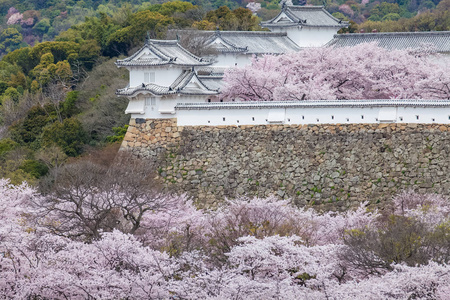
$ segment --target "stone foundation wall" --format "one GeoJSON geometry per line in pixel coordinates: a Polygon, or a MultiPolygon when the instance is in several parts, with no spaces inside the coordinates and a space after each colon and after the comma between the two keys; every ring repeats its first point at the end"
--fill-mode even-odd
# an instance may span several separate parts
{"type": "Polygon", "coordinates": [[[169,190],[188,193],[200,204],[213,205],[227,197],[231,198],[241,195],[265,197],[271,195],[292,199],[299,205],[312,205],[320,208],[338,210],[357,205],[360,201],[369,201],[374,204],[382,203],[402,190],[413,189],[423,193],[439,193],[448,195],[450,191],[450,125],[392,124],[322,125],[293,126],[281,125],[197,127],[177,127],[176,119],[166,120],[144,120],[140,125],[133,119],[121,147],[141,157],[149,157],[157,161],[159,177],[169,190]]]}

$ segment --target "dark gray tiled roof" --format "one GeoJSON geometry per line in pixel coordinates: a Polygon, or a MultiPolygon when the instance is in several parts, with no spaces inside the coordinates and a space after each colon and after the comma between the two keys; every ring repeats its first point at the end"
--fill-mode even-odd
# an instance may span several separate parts
{"type": "Polygon", "coordinates": [[[203,76],[216,76],[223,77],[223,76],[225,72],[228,68],[224,67],[200,67],[202,68],[197,68],[197,74],[203,78],[203,76]]]}
{"type": "Polygon", "coordinates": [[[185,70],[169,87],[161,86],[153,83],[145,84],[135,87],[129,87],[122,89],[117,90],[116,94],[122,96],[132,96],[137,94],[137,93],[146,91],[156,95],[184,94],[185,95],[215,95],[219,93],[218,90],[202,82],[202,81],[193,70],[185,70]],[[199,87],[189,87],[188,85],[195,76],[199,84],[199,87]]]}
{"type": "Polygon", "coordinates": [[[189,66],[206,66],[211,64],[211,62],[202,58],[195,56],[180,46],[177,40],[147,40],[146,44],[141,49],[131,56],[122,60],[117,60],[116,65],[119,66],[154,66],[172,64],[172,65],[189,66]],[[156,57],[148,58],[144,58],[140,57],[142,52],[148,50],[156,57]]]}
{"type": "Polygon", "coordinates": [[[223,85],[224,85],[223,78],[222,76],[199,76],[200,79],[205,86],[212,90],[218,90],[222,89],[223,85]]]}
{"type": "Polygon", "coordinates": [[[427,100],[405,99],[381,99],[379,100],[324,100],[290,101],[270,101],[262,102],[254,101],[232,102],[216,103],[218,102],[204,103],[189,103],[177,104],[175,108],[179,110],[228,109],[270,108],[320,108],[355,107],[450,107],[450,101],[446,100],[427,100]]]}
{"type": "Polygon", "coordinates": [[[442,31],[440,32],[404,32],[382,33],[343,34],[335,35],[333,40],[332,40],[325,46],[344,47],[349,47],[364,43],[376,42],[381,47],[388,49],[411,49],[418,48],[425,45],[429,45],[435,48],[436,51],[442,53],[450,53],[450,31],[442,31]]]}
{"type": "Polygon", "coordinates": [[[348,26],[348,23],[340,20],[334,17],[329,13],[325,10],[323,6],[283,6],[281,12],[274,18],[268,21],[260,23],[264,27],[287,27],[300,25],[306,27],[336,27],[340,28],[348,26]],[[284,17],[276,22],[277,18],[283,13],[288,17],[284,17]]]}
{"type": "Polygon", "coordinates": [[[221,38],[224,42],[223,45],[213,48],[220,52],[240,52],[250,54],[279,54],[299,51],[300,49],[292,40],[288,38],[286,33],[278,33],[258,31],[216,31],[211,38],[211,42],[217,38],[221,38]]]}

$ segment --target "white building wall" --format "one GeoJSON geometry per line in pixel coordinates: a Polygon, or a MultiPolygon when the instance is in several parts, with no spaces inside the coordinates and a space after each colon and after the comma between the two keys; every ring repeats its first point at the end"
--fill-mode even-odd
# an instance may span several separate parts
{"type": "Polygon", "coordinates": [[[320,47],[331,41],[339,29],[334,27],[309,27],[295,26],[297,27],[279,28],[274,28],[270,30],[273,32],[286,32],[288,37],[295,43],[300,47],[320,47]]]}
{"type": "Polygon", "coordinates": [[[175,107],[177,104],[192,103],[204,103],[208,101],[208,98],[213,99],[217,96],[195,96],[175,95],[171,95],[159,97],[151,94],[141,94],[136,97],[131,98],[126,112],[132,107],[134,108],[138,107],[140,111],[139,113],[133,112],[130,113],[132,118],[157,119],[174,118],[176,114],[175,107]]]}
{"type": "Polygon", "coordinates": [[[136,87],[142,85],[142,83],[151,83],[149,82],[145,82],[145,73],[149,73],[154,72],[155,79],[153,83],[163,86],[169,86],[180,76],[182,72],[182,68],[178,67],[166,66],[160,67],[135,67],[129,68],[130,74],[130,87],[136,87]]]}
{"type": "Polygon", "coordinates": [[[218,53],[214,58],[214,62],[211,67],[221,67],[225,68],[238,66],[240,67],[248,65],[252,64],[251,63],[251,61],[252,55],[248,54],[247,55],[238,53],[218,53]]]}
{"type": "Polygon", "coordinates": [[[278,124],[298,125],[311,124],[334,124],[379,123],[429,123],[450,124],[450,106],[448,107],[332,107],[310,108],[256,108],[236,109],[190,109],[192,110],[178,109],[176,115],[179,126],[193,126],[204,125],[208,126],[231,125],[255,125],[278,124]]]}

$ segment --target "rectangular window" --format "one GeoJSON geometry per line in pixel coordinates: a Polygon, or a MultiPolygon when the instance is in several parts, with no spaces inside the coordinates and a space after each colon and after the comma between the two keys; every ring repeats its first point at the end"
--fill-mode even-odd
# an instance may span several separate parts
{"type": "Polygon", "coordinates": [[[144,75],[144,83],[154,83],[155,81],[155,72],[145,72],[144,75]]]}
{"type": "Polygon", "coordinates": [[[154,97],[147,97],[145,100],[145,105],[148,106],[155,106],[156,104],[156,98],[154,97]]]}

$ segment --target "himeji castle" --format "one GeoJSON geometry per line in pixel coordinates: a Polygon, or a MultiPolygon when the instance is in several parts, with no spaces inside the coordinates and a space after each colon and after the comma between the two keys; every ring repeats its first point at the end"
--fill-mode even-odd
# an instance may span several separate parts
{"type": "Polygon", "coordinates": [[[378,103],[363,101],[335,101],[304,104],[274,103],[255,103],[221,102],[220,93],[224,71],[228,68],[250,64],[253,56],[268,54],[277,55],[292,52],[297,52],[308,47],[345,47],[374,41],[381,47],[392,49],[418,48],[428,44],[445,57],[450,57],[450,32],[379,33],[337,34],[340,29],[348,26],[348,24],[332,16],[321,6],[305,6],[283,5],[279,14],[272,19],[260,24],[271,31],[251,32],[229,31],[199,31],[206,39],[206,44],[213,54],[206,57],[198,57],[182,47],[178,40],[157,40],[147,39],[143,47],[130,57],[116,61],[116,66],[128,69],[130,73],[130,81],[127,87],[117,90],[117,95],[127,97],[130,101],[125,113],[130,114],[132,119],[160,119],[177,118],[181,125],[234,125],[280,123],[291,124],[294,119],[296,124],[320,123],[326,110],[333,111],[332,123],[352,122],[348,116],[357,108],[357,114],[364,116],[364,109],[371,108],[371,118],[353,121],[366,123],[389,122],[400,122],[404,119],[414,121],[435,120],[450,122],[450,101],[435,102],[411,100],[383,100],[378,103]],[[406,110],[420,106],[424,114],[430,114],[429,118],[411,118],[397,115],[398,107],[406,110]],[[434,115],[444,107],[449,112],[438,118],[434,115]],[[239,120],[233,116],[242,116],[239,120]],[[308,113],[302,113],[306,108],[308,113]]]}

